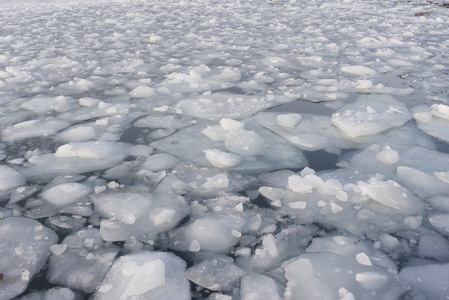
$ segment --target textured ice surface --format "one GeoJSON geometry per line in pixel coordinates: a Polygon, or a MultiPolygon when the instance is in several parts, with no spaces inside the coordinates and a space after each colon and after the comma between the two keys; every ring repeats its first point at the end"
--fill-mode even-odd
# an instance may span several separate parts
{"type": "Polygon", "coordinates": [[[11,299],[19,295],[25,290],[32,279],[44,266],[50,254],[50,246],[57,243],[58,237],[52,230],[42,225],[36,221],[21,217],[8,217],[0,220],[0,229],[2,236],[0,243],[0,257],[2,278],[0,292],[1,299],[11,299]]]}
{"type": "Polygon", "coordinates": [[[188,210],[185,201],[182,196],[169,196],[161,194],[131,193],[109,193],[105,192],[91,196],[95,206],[95,212],[104,218],[100,224],[100,233],[103,239],[107,241],[122,241],[127,240],[131,235],[139,238],[147,234],[153,235],[174,228],[186,215],[188,210]]]}
{"type": "Polygon", "coordinates": [[[448,13],[443,1],[259,0],[139,1],[110,1],[0,0],[0,253],[0,299],[8,299],[204,299],[217,300],[286,299],[447,299],[449,251],[449,140],[448,13]]]}
{"type": "Polygon", "coordinates": [[[7,190],[24,184],[26,182],[25,181],[22,175],[7,166],[1,165],[0,168],[0,190],[7,190]]]}
{"type": "Polygon", "coordinates": [[[417,123],[419,128],[431,136],[438,138],[447,142],[449,142],[449,119],[448,114],[449,106],[442,104],[433,104],[430,109],[428,106],[417,106],[412,109],[413,117],[417,123]]]}
{"type": "Polygon", "coordinates": [[[116,246],[105,243],[101,237],[98,229],[86,229],[74,233],[68,236],[59,244],[50,246],[52,254],[47,275],[48,281],[52,283],[89,293],[93,292],[112,264],[119,250],[116,246]]]}
{"type": "Polygon", "coordinates": [[[332,123],[350,137],[354,138],[363,135],[373,135],[387,130],[393,127],[399,127],[406,123],[411,117],[411,116],[406,106],[392,97],[387,95],[372,95],[364,99],[360,99],[353,103],[345,105],[332,115],[332,123]]]}
{"type": "Polygon", "coordinates": [[[186,268],[186,263],[180,258],[171,253],[166,253],[145,251],[139,253],[122,256],[116,260],[102,282],[97,286],[97,290],[92,299],[111,299],[111,297],[121,299],[178,299],[183,300],[191,299],[189,281],[183,276],[186,268]]]}
{"type": "Polygon", "coordinates": [[[205,260],[186,270],[186,278],[198,285],[213,291],[232,291],[235,285],[245,273],[245,272],[234,264],[232,258],[225,256],[219,256],[215,258],[205,260]]]}

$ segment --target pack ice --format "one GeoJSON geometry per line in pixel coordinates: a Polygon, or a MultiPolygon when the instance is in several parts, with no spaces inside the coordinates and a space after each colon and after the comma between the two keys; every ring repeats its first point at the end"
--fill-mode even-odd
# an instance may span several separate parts
{"type": "Polygon", "coordinates": [[[0,299],[43,300],[135,300],[139,299],[280,300],[396,300],[449,299],[449,12],[443,0],[429,1],[278,0],[118,1],[0,0],[0,299]]]}

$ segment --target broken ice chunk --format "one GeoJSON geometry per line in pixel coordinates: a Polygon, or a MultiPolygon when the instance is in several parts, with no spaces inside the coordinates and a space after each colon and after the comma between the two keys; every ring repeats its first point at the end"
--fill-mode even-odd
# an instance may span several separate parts
{"type": "Polygon", "coordinates": [[[344,106],[332,115],[332,123],[347,135],[352,138],[364,135],[372,135],[380,133],[394,127],[398,127],[404,125],[407,121],[411,119],[411,115],[405,105],[389,95],[372,95],[364,99],[360,99],[352,103],[344,105],[344,106]]]}
{"type": "Polygon", "coordinates": [[[358,65],[359,66],[345,66],[341,67],[341,71],[347,73],[357,75],[371,75],[369,76],[377,75],[377,72],[374,70],[367,67],[358,65]]]}
{"type": "Polygon", "coordinates": [[[224,152],[217,149],[207,149],[202,151],[206,154],[206,158],[214,167],[219,168],[224,168],[222,169],[234,167],[239,164],[241,160],[241,156],[233,153],[224,152]]]}
{"type": "Polygon", "coordinates": [[[381,162],[388,165],[392,165],[398,163],[400,159],[399,153],[397,151],[393,150],[388,146],[386,146],[385,149],[384,149],[376,155],[376,159],[381,162]]]}
{"type": "Polygon", "coordinates": [[[313,189],[314,186],[309,182],[300,176],[298,175],[291,175],[288,179],[288,187],[295,192],[300,193],[311,193],[313,189]]]}
{"type": "Polygon", "coordinates": [[[317,276],[317,273],[311,261],[306,258],[300,258],[289,261],[286,266],[282,266],[285,270],[285,277],[287,280],[287,284],[284,296],[284,300],[290,300],[297,299],[297,295],[302,295],[306,299],[335,299],[335,296],[329,285],[317,276]]]}
{"type": "Polygon", "coordinates": [[[416,196],[393,180],[381,181],[374,177],[367,182],[358,181],[358,187],[375,201],[385,206],[393,209],[397,213],[405,214],[422,212],[424,208],[423,204],[416,196]]]}
{"type": "Polygon", "coordinates": [[[372,266],[372,263],[368,255],[367,255],[363,252],[361,252],[356,255],[357,262],[360,264],[368,266],[372,266]]]}
{"type": "Polygon", "coordinates": [[[138,299],[153,300],[166,299],[191,300],[190,289],[190,285],[184,274],[186,268],[186,264],[183,260],[171,253],[143,251],[137,253],[125,255],[116,260],[102,281],[97,287],[97,291],[92,297],[93,300],[105,300],[116,299],[118,295],[122,295],[123,299],[138,299]]]}
{"type": "Polygon", "coordinates": [[[129,95],[133,98],[145,98],[150,97],[154,94],[154,90],[150,87],[146,86],[138,86],[129,93],[129,95]]]}
{"type": "Polygon", "coordinates": [[[363,272],[356,274],[356,281],[365,289],[374,290],[381,289],[388,283],[389,279],[390,278],[386,275],[381,273],[375,272],[363,272]]]}
{"type": "Polygon", "coordinates": [[[419,128],[426,133],[431,136],[436,137],[447,142],[449,141],[449,106],[441,104],[435,104],[430,108],[427,106],[417,106],[412,109],[413,116],[417,123],[419,128]]]}
{"type": "Polygon", "coordinates": [[[101,159],[116,155],[125,155],[131,150],[131,145],[126,143],[105,141],[92,141],[90,142],[82,142],[66,144],[59,147],[55,153],[55,157],[61,157],[70,158],[74,157],[88,159],[101,159]]]}
{"type": "Polygon", "coordinates": [[[302,120],[302,116],[299,114],[295,113],[291,113],[289,114],[280,114],[276,116],[276,120],[279,125],[286,128],[293,128],[297,126],[301,121],[302,120]]]}
{"type": "Polygon", "coordinates": [[[50,117],[48,117],[44,119],[36,119],[22,122],[5,127],[1,132],[1,136],[4,141],[16,141],[30,138],[35,137],[43,137],[50,136],[54,135],[61,130],[71,125],[70,123],[50,117]]]}
{"type": "Polygon", "coordinates": [[[188,279],[198,285],[213,291],[232,291],[238,281],[245,273],[243,270],[236,266],[232,258],[225,256],[218,256],[211,259],[206,259],[186,270],[185,274],[188,279]]]}
{"type": "Polygon", "coordinates": [[[232,216],[216,215],[211,215],[193,221],[183,226],[169,232],[170,240],[170,248],[181,251],[190,251],[191,247],[196,253],[196,250],[204,251],[225,252],[237,244],[240,239],[242,227],[241,221],[237,218],[232,216]]]}
{"type": "Polygon", "coordinates": [[[431,114],[434,116],[445,119],[449,120],[449,106],[442,104],[433,104],[431,107],[431,114]]]}
{"type": "Polygon", "coordinates": [[[94,228],[87,228],[71,234],[64,239],[61,244],[56,245],[52,245],[50,249],[53,254],[50,258],[49,267],[47,274],[47,280],[52,283],[68,287],[90,293],[94,291],[95,287],[101,280],[108,270],[119,251],[119,248],[113,244],[105,243],[101,237],[98,229],[94,228]]]}
{"type": "Polygon", "coordinates": [[[125,292],[127,296],[136,296],[141,295],[165,284],[165,263],[160,259],[156,259],[151,261],[145,262],[137,271],[127,285],[125,292]]]}
{"type": "Polygon", "coordinates": [[[228,130],[243,130],[245,123],[231,119],[227,118],[224,118],[220,120],[220,124],[223,129],[228,130]]]}
{"type": "Polygon", "coordinates": [[[0,259],[1,271],[3,278],[1,281],[0,298],[5,299],[13,299],[24,291],[35,274],[41,270],[51,253],[49,248],[57,243],[58,237],[52,230],[42,225],[37,221],[21,217],[8,217],[0,220],[0,230],[1,234],[0,245],[0,259]]]}
{"type": "Polygon", "coordinates": [[[203,184],[204,188],[211,189],[218,189],[227,188],[229,184],[229,180],[227,176],[224,174],[218,174],[214,176],[209,178],[208,177],[206,183],[203,184]]]}
{"type": "Polygon", "coordinates": [[[0,167],[0,191],[8,190],[9,189],[25,184],[25,180],[23,176],[19,173],[12,169],[6,166],[2,165],[0,167]]]}
{"type": "Polygon", "coordinates": [[[281,300],[282,298],[277,291],[278,289],[275,281],[270,277],[255,273],[244,275],[241,280],[241,285],[240,294],[241,300],[254,300],[258,299],[281,300]]]}
{"type": "Polygon", "coordinates": [[[252,156],[261,155],[264,153],[266,146],[264,140],[256,132],[252,131],[239,130],[237,131],[231,131],[226,134],[225,139],[225,145],[226,149],[232,152],[239,154],[243,156],[252,156]]]}
{"type": "Polygon", "coordinates": [[[86,196],[90,194],[94,190],[89,186],[78,183],[66,183],[64,184],[57,185],[46,190],[41,194],[42,198],[48,202],[60,207],[76,202],[86,196]]]}
{"type": "Polygon", "coordinates": [[[284,191],[283,189],[268,187],[264,186],[259,188],[259,191],[261,195],[272,201],[277,201],[281,200],[284,195],[284,191]]]}

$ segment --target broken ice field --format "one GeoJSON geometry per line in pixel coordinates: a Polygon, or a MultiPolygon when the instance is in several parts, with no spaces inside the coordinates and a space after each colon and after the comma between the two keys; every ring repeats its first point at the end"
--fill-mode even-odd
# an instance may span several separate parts
{"type": "Polygon", "coordinates": [[[355,300],[449,300],[449,10],[443,1],[299,0],[201,0],[195,1],[91,0],[0,0],[0,299],[41,300],[179,300],[198,299],[221,300],[355,300]]]}

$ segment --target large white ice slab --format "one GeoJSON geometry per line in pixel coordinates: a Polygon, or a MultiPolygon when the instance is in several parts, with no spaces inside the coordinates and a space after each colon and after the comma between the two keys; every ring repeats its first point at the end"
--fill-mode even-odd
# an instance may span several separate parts
{"type": "Polygon", "coordinates": [[[105,192],[91,196],[95,205],[95,210],[98,214],[106,219],[101,222],[100,227],[100,231],[102,238],[108,241],[121,241],[132,235],[139,237],[149,233],[154,234],[166,231],[176,226],[180,220],[186,216],[188,209],[184,199],[180,196],[175,196],[160,194],[154,194],[126,192],[119,192],[111,193],[105,192]]]}
{"type": "Polygon", "coordinates": [[[191,299],[189,282],[184,275],[186,268],[186,263],[180,258],[171,253],[143,251],[135,254],[125,255],[116,260],[103,280],[97,287],[97,292],[93,295],[93,299],[98,300],[115,298],[120,299],[150,300],[171,299],[187,300],[191,299]]]}

